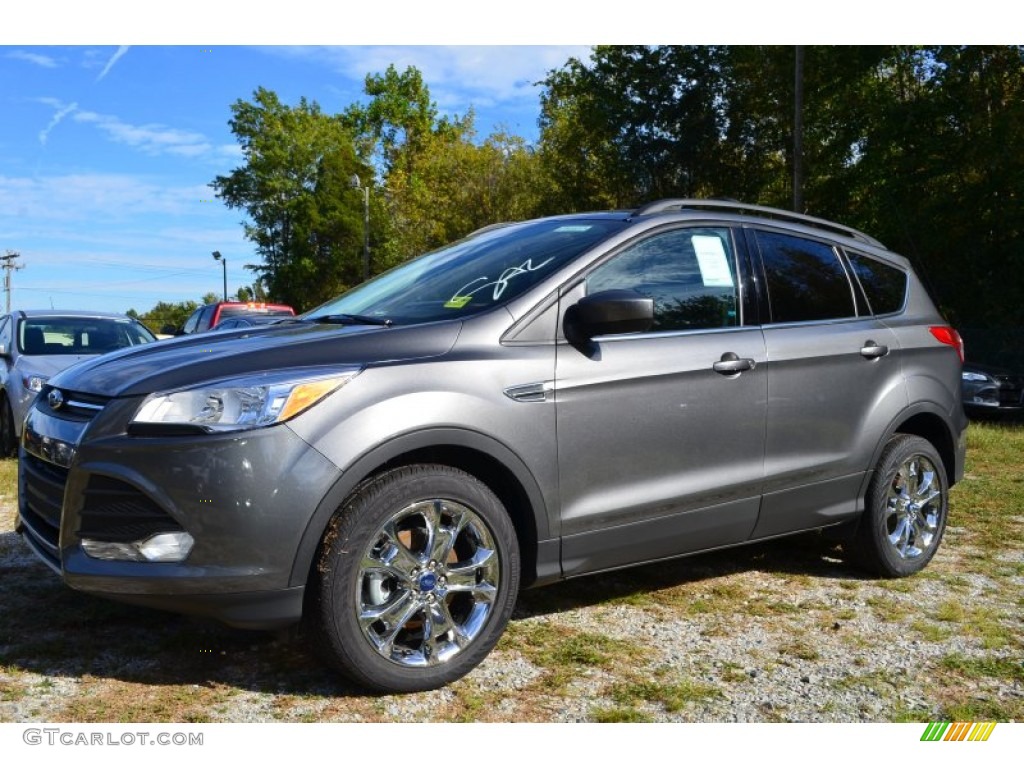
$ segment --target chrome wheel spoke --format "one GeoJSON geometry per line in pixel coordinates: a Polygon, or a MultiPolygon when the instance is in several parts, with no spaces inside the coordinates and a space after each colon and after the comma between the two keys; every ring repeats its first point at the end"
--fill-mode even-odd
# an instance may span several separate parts
{"type": "Polygon", "coordinates": [[[381,533],[389,545],[386,556],[382,558],[385,563],[405,573],[409,573],[421,565],[421,559],[405,545],[396,529],[396,521],[392,520],[382,529],[381,533]]]}
{"type": "Polygon", "coordinates": [[[379,621],[390,627],[407,623],[408,617],[404,615],[411,605],[415,608],[415,602],[410,592],[402,592],[386,602],[379,604],[363,604],[360,613],[360,621],[365,628],[379,621]]]}
{"type": "Polygon", "coordinates": [[[380,653],[387,657],[391,657],[394,651],[394,646],[396,639],[399,634],[421,610],[419,603],[410,597],[406,600],[401,601],[401,611],[396,604],[394,613],[389,615],[398,616],[393,623],[385,622],[386,630],[379,634],[374,632],[372,628],[376,622],[372,622],[368,627],[363,627],[367,630],[367,635],[380,653]]]}
{"type": "Polygon", "coordinates": [[[890,542],[900,555],[906,557],[906,549],[908,542],[910,525],[906,516],[901,515],[895,528],[888,538],[890,542]]]}
{"type": "Polygon", "coordinates": [[[438,523],[435,535],[429,545],[429,556],[432,561],[443,564],[448,562],[453,552],[456,541],[463,530],[469,518],[468,510],[460,505],[446,504],[436,500],[438,523]],[[441,525],[440,521],[443,513],[451,519],[448,525],[441,525]]]}

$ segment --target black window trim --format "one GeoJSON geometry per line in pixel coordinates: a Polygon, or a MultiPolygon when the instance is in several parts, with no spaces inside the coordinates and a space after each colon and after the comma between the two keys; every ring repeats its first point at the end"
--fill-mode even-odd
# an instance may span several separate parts
{"type": "Polygon", "coordinates": [[[909,296],[910,287],[908,270],[903,267],[888,260],[876,256],[865,251],[843,247],[841,249],[845,262],[849,264],[849,271],[853,276],[856,283],[863,296],[871,317],[885,318],[896,316],[905,312],[909,296]],[[880,313],[874,312],[869,298],[850,260],[850,253],[862,258],[867,258],[898,271],[904,275],[904,283],[903,296],[899,308],[892,312],[880,313]]]}
{"type": "MultiPolygon", "coordinates": [[[[855,282],[852,268],[848,263],[842,247],[834,241],[809,233],[778,227],[757,224],[743,226],[745,238],[752,258],[756,262],[751,272],[757,276],[761,326],[766,327],[793,327],[854,322],[873,315],[869,314],[860,314],[861,306],[857,299],[857,293],[860,289],[859,282],[855,282]],[[762,231],[807,240],[830,248],[836,256],[846,277],[854,314],[842,317],[794,321],[774,321],[771,316],[771,305],[763,256],[756,235],[757,231],[762,231]]],[[[870,310],[870,304],[865,301],[863,305],[870,310]]]]}

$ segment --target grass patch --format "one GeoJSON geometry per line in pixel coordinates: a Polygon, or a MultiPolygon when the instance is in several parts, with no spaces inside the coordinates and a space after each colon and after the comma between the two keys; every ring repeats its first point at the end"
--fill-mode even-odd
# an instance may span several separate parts
{"type": "Polygon", "coordinates": [[[653,718],[648,714],[634,708],[626,707],[616,707],[612,708],[597,708],[591,711],[589,716],[592,721],[599,723],[643,723],[654,722],[653,718]]]}
{"type": "Polygon", "coordinates": [[[871,595],[866,600],[867,605],[872,608],[875,617],[882,621],[889,622],[894,622],[903,620],[908,614],[908,607],[900,601],[883,593],[882,595],[871,595]]]}
{"type": "Polygon", "coordinates": [[[939,664],[943,669],[957,674],[968,679],[977,680],[986,678],[997,679],[1010,683],[1024,683],[1024,660],[1000,657],[989,655],[977,657],[970,657],[957,653],[944,655],[939,664]]]}
{"type": "Polygon", "coordinates": [[[720,695],[720,691],[713,686],[686,680],[674,682],[664,682],[646,680],[614,684],[609,691],[609,695],[616,704],[622,706],[640,703],[659,704],[668,712],[679,712],[689,703],[710,699],[720,695]]]}
{"type": "Polygon", "coordinates": [[[651,652],[648,648],[626,641],[591,632],[578,630],[546,622],[535,623],[515,622],[509,626],[499,645],[501,649],[517,651],[533,664],[543,669],[545,673],[540,682],[542,688],[560,690],[586,670],[595,668],[610,671],[620,668],[632,668],[646,660],[651,652]]]}
{"type": "Polygon", "coordinates": [[[943,625],[919,619],[912,622],[910,628],[916,632],[925,640],[931,642],[941,642],[947,639],[953,634],[950,629],[943,625]]]}
{"type": "Polygon", "coordinates": [[[804,641],[800,640],[796,640],[779,647],[778,652],[780,656],[791,657],[805,661],[815,661],[820,658],[820,654],[815,647],[804,641]]]}
{"type": "Polygon", "coordinates": [[[962,623],[965,619],[967,615],[962,603],[957,600],[947,600],[940,604],[932,615],[938,621],[950,623],[962,623]]]}

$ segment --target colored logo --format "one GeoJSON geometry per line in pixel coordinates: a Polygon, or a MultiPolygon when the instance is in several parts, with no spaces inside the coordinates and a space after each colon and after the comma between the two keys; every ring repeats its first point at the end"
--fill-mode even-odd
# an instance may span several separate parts
{"type": "Polygon", "coordinates": [[[995,727],[997,722],[931,722],[927,726],[920,740],[925,741],[987,741],[995,727]]]}

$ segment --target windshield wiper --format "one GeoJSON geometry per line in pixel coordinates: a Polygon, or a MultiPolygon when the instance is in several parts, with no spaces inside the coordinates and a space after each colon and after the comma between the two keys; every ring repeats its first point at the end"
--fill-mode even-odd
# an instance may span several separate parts
{"type": "Polygon", "coordinates": [[[329,324],[350,325],[371,325],[389,327],[394,324],[390,318],[383,318],[354,314],[328,314],[309,319],[313,322],[329,324]]]}

